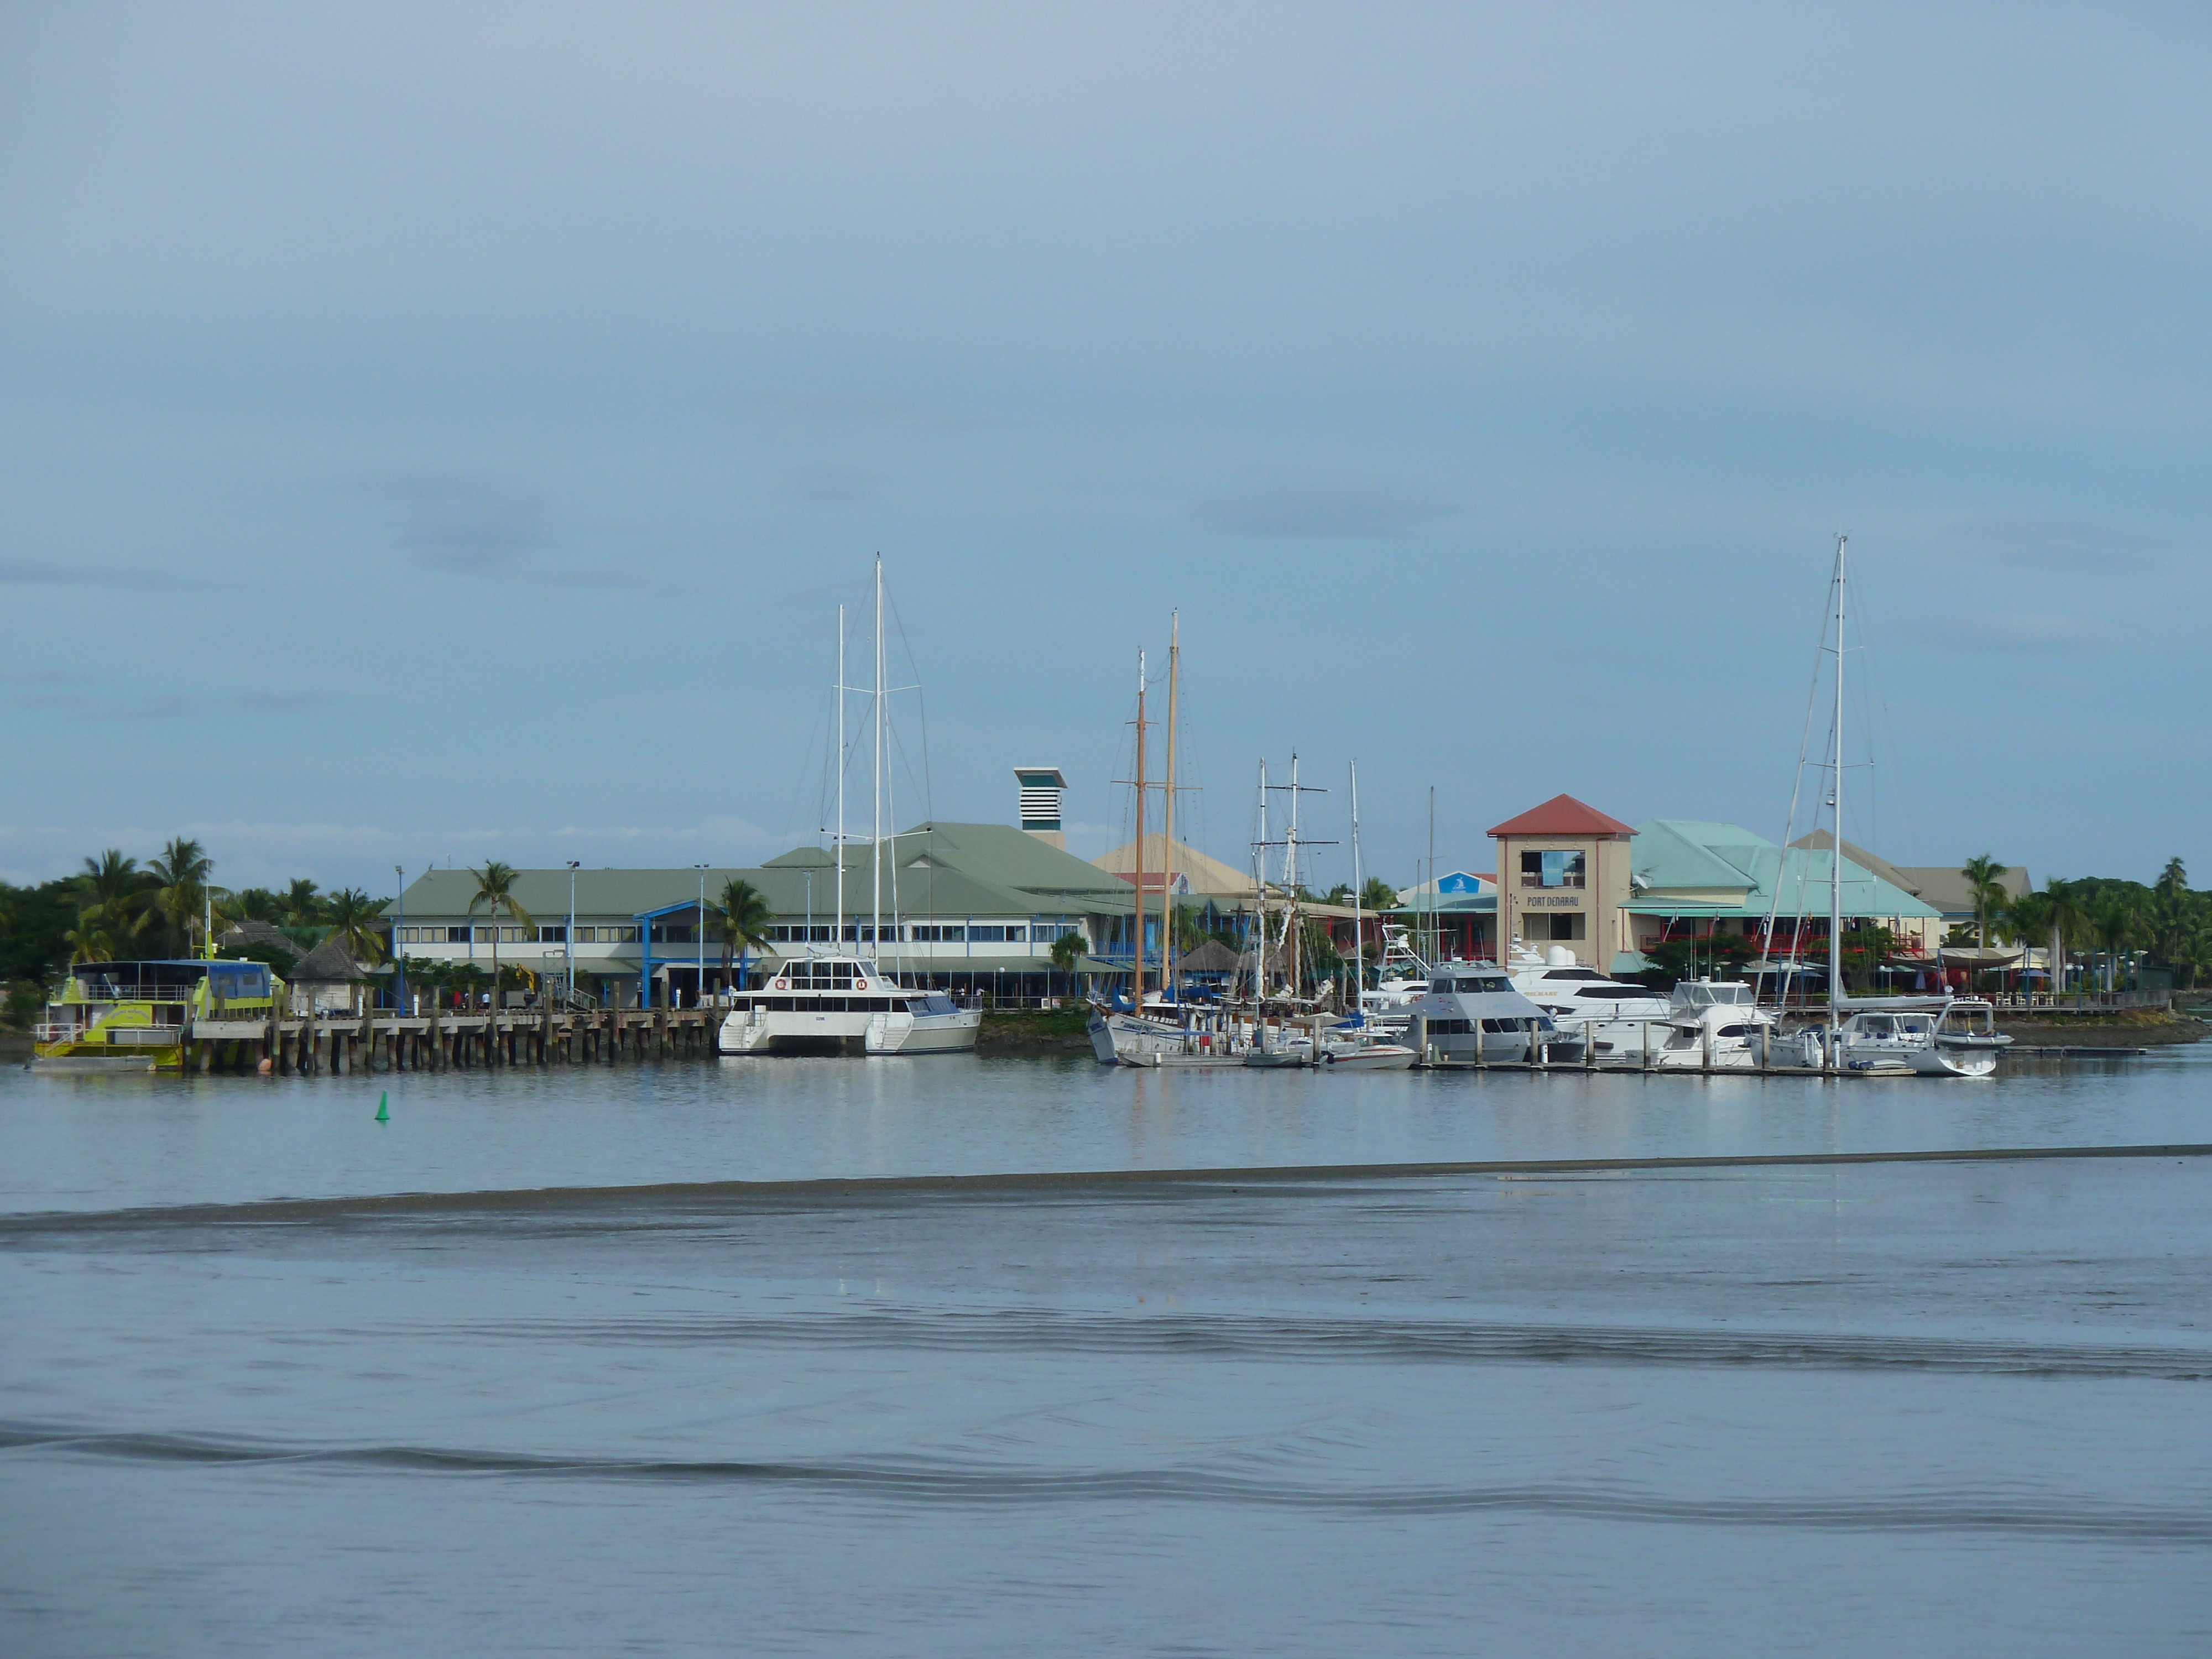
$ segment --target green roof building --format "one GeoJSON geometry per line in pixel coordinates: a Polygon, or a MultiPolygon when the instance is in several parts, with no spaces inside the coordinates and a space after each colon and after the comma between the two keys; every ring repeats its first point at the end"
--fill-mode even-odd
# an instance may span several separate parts
{"type": "Polygon", "coordinates": [[[846,847],[841,907],[837,856],[826,848],[798,848],[758,866],[657,869],[533,869],[519,872],[513,895],[528,920],[469,909],[477,879],[467,869],[434,869],[416,878],[386,912],[398,956],[426,963],[471,962],[488,969],[495,939],[501,964],[559,979],[573,969],[575,986],[617,1006],[691,1004],[742,979],[757,983],[781,959],[843,947],[872,957],[908,985],[1022,1000],[1073,994],[1080,988],[1050,963],[1054,942],[1072,931],[1085,942],[1079,974],[1127,972],[1133,894],[1127,883],[1012,825],[927,823],[871,846],[846,847]],[[773,919],[768,952],[727,964],[713,903],[732,879],[747,881],[765,897],[773,919]]]}

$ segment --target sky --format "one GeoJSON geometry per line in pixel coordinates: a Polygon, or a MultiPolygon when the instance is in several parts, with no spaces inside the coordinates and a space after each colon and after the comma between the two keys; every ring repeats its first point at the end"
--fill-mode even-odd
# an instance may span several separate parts
{"type": "MultiPolygon", "coordinates": [[[[1182,819],[1208,852],[1244,867],[1256,770],[1299,765],[1321,884],[1350,874],[1347,768],[1358,762],[1365,866],[1410,883],[1434,818],[1440,866],[1489,870],[1488,827],[1563,790],[1621,818],[1718,818],[1778,839],[1787,823],[1836,534],[1853,561],[1844,834],[1900,864],[1952,864],[1984,850],[2034,875],[2152,875],[2174,854],[2207,885],[2208,517],[2212,486],[2212,14],[2184,6],[8,6],[0,33],[0,880],[47,879],[100,849],[200,837],[228,885],[306,877],[390,893],[394,866],[745,864],[817,838],[826,823],[838,605],[849,607],[848,684],[868,684],[872,559],[892,597],[892,819],[1012,820],[1017,764],[1063,768],[1071,846],[1089,857],[1125,837],[1139,651],[1157,680],[1179,611],[1182,819]]],[[[856,828],[872,810],[866,740],[847,783],[856,828]]]]}

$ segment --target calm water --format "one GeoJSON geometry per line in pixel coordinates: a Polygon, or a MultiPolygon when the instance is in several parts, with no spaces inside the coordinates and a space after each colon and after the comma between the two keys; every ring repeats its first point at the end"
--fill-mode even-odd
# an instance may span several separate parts
{"type": "Polygon", "coordinates": [[[1750,1169],[1600,1176],[1128,1182],[593,1200],[534,1190],[675,1181],[1717,1152],[2212,1142],[2212,1053],[2038,1070],[1987,1085],[1463,1076],[1139,1075],[1054,1061],[780,1062],[400,1079],[386,1126],[371,1119],[383,1080],[132,1082],[0,1077],[0,1648],[9,1655],[305,1652],[1305,1653],[2203,1653],[2212,1636],[2212,1158],[2145,1158],[1750,1169]],[[477,1194],[425,1207],[325,1203],[197,1215],[150,1206],[401,1193],[477,1194]]]}

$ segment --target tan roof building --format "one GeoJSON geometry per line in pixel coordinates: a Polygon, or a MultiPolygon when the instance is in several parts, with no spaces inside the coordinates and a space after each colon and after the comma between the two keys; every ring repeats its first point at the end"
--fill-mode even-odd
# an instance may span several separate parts
{"type": "MultiPolygon", "coordinates": [[[[1249,896],[1253,884],[1250,873],[1235,869],[1178,840],[1171,844],[1176,893],[1211,896],[1249,896]]],[[[1170,864],[1170,844],[1162,832],[1152,831],[1144,836],[1145,886],[1147,893],[1164,890],[1170,864]]],[[[1096,867],[1134,882],[1136,844],[1133,840],[1091,861],[1096,867]]]]}

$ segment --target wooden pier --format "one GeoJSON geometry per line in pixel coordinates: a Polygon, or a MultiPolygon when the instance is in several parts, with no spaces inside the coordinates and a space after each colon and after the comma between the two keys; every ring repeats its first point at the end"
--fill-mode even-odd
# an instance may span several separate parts
{"type": "Polygon", "coordinates": [[[198,1072],[258,1070],[265,1061],[274,1073],[287,1075],[601,1064],[714,1057],[724,1011],[713,1008],[574,1012],[441,1011],[410,1016],[392,1013],[274,1018],[265,1021],[195,1021],[186,1031],[185,1066],[198,1072]]]}

